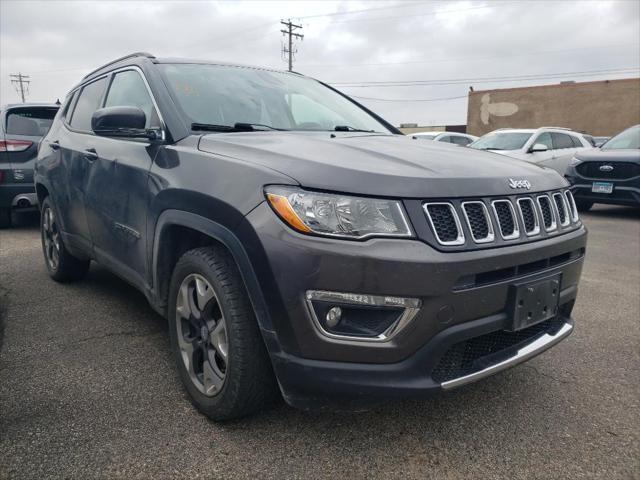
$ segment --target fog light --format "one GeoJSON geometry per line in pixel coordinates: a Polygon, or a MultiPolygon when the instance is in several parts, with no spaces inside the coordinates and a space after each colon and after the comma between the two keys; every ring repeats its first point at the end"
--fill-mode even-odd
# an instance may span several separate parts
{"type": "Polygon", "coordinates": [[[386,341],[394,336],[411,322],[421,308],[421,303],[419,299],[324,291],[306,291],[306,299],[310,314],[321,333],[335,339],[369,341],[386,341]]]}
{"type": "Polygon", "coordinates": [[[326,325],[331,328],[337,326],[341,319],[342,315],[342,311],[340,307],[334,307],[329,310],[326,316],[326,325]]]}

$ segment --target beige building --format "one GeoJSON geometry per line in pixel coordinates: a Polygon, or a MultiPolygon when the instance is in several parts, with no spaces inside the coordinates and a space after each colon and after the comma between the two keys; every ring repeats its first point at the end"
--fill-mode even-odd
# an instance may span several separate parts
{"type": "Polygon", "coordinates": [[[640,124],[640,78],[598,81],[502,89],[469,92],[467,120],[467,133],[479,136],[499,128],[535,128],[543,126],[565,127],[599,136],[611,136],[632,125],[640,124]]]}

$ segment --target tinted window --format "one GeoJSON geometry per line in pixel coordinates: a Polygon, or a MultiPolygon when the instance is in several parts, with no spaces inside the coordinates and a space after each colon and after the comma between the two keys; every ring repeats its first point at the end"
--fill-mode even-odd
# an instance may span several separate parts
{"type": "Polygon", "coordinates": [[[197,123],[232,126],[236,123],[261,124],[283,129],[306,130],[334,130],[336,126],[348,126],[354,129],[390,132],[387,128],[367,112],[339,94],[315,80],[294,74],[251,68],[215,65],[181,64],[161,64],[157,66],[165,77],[165,82],[177,104],[189,123],[197,123]]]}
{"type": "Polygon", "coordinates": [[[517,132],[502,132],[490,132],[474,142],[471,148],[486,150],[516,150],[522,148],[531,136],[531,133],[517,132]]]}
{"type": "MultiPolygon", "coordinates": [[[[596,146],[596,143],[595,138],[589,135],[583,135],[583,138],[587,140],[592,146],[596,146]]],[[[582,146],[581,144],[580,146],[582,146]]]]}
{"type": "Polygon", "coordinates": [[[533,145],[538,144],[542,144],[546,146],[549,150],[553,149],[553,145],[552,140],[550,133],[546,132],[544,132],[538,136],[533,145]]]}
{"type": "Polygon", "coordinates": [[[451,143],[453,143],[462,146],[467,146],[470,142],[471,144],[471,139],[461,136],[451,136],[450,139],[451,143]]]}
{"type": "Polygon", "coordinates": [[[146,128],[155,127],[159,127],[159,120],[151,97],[141,76],[137,71],[130,70],[115,74],[105,102],[105,107],[120,106],[131,106],[140,108],[145,113],[146,119],[146,128]]]}
{"type": "Polygon", "coordinates": [[[557,149],[574,148],[574,144],[571,136],[564,134],[556,133],[552,133],[554,148],[557,149]]]}
{"type": "Polygon", "coordinates": [[[572,141],[575,148],[581,148],[583,147],[582,143],[579,139],[579,138],[575,136],[571,136],[572,141]]]}
{"type": "Polygon", "coordinates": [[[626,130],[613,137],[602,146],[602,150],[629,149],[640,149],[640,125],[637,125],[626,130]]]}
{"type": "Polygon", "coordinates": [[[103,94],[106,84],[107,79],[106,77],[89,84],[83,88],[77,101],[70,124],[74,129],[87,132],[91,131],[91,119],[92,115],[100,106],[103,94]]]}
{"type": "Polygon", "coordinates": [[[438,138],[437,137],[437,141],[447,143],[451,143],[451,136],[447,135],[444,135],[438,138]]]}
{"type": "Polygon", "coordinates": [[[6,132],[8,134],[34,136],[44,136],[49,129],[58,110],[58,107],[32,107],[24,108],[10,109],[7,115],[6,132]]]}

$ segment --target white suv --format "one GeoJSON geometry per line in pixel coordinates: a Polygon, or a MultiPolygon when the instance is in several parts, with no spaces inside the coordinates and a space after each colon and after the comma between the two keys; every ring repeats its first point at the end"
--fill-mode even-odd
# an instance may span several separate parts
{"type": "Polygon", "coordinates": [[[523,160],[543,166],[551,168],[564,175],[569,162],[576,151],[594,147],[581,134],[562,127],[542,127],[537,129],[499,129],[486,134],[469,146],[472,148],[489,151],[523,160]]]}
{"type": "Polygon", "coordinates": [[[467,146],[479,138],[472,135],[454,132],[440,131],[430,131],[428,132],[421,132],[410,134],[413,139],[428,140],[450,143],[461,146],[467,146]]]}

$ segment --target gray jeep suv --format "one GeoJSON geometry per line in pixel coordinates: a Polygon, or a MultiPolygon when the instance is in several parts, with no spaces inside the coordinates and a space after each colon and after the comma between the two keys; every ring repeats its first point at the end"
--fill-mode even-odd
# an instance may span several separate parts
{"type": "Polygon", "coordinates": [[[166,317],[179,374],[196,408],[215,420],[231,419],[256,411],[281,394],[289,404],[302,408],[358,404],[375,399],[426,395],[464,385],[529,359],[565,338],[574,329],[571,317],[587,240],[566,181],[553,171],[493,154],[434,142],[416,142],[355,101],[319,81],[293,73],[226,64],[158,58],[142,52],[121,58],[89,74],[70,92],[39,150],[35,181],[41,208],[42,243],[46,266],[54,281],[81,279],[93,259],[144,292],[153,308],[166,317]]]}

